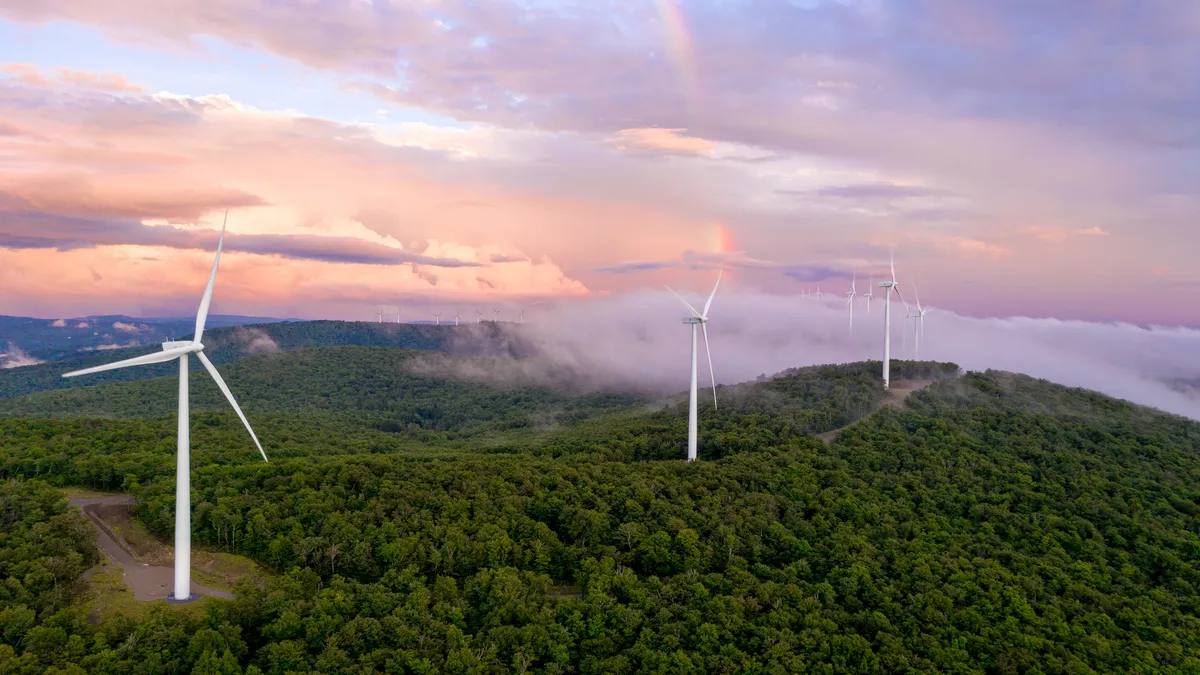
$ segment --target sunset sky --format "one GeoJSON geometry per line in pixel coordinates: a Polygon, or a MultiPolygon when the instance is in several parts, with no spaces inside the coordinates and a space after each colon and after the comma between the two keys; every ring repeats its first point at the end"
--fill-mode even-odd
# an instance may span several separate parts
{"type": "Polygon", "coordinates": [[[534,307],[549,300],[621,293],[668,283],[699,292],[726,266],[730,288],[796,295],[807,289],[844,293],[856,269],[860,293],[894,246],[899,276],[919,282],[923,301],[962,313],[1200,325],[1200,114],[1200,3],[1175,0],[1018,2],[1011,0],[654,0],[551,2],[535,0],[0,0],[0,313],[47,317],[110,313],[157,315],[191,313],[205,282],[224,209],[230,213],[214,312],[312,318],[367,318],[378,308],[432,305],[534,307]]]}

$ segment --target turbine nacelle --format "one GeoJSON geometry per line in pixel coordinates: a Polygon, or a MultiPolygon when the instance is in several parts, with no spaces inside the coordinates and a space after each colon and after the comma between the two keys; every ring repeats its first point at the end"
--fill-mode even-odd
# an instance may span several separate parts
{"type": "Polygon", "coordinates": [[[703,324],[707,322],[707,317],[698,317],[692,316],[690,317],[685,317],[682,319],[682,323],[687,324],[703,324]]]}

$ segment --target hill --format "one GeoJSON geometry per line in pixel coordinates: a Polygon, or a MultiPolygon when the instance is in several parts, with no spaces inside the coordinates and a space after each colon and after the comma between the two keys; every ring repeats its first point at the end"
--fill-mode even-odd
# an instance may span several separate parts
{"type": "MultiPolygon", "coordinates": [[[[1200,673],[1200,471],[1199,424],[1088,392],[1006,373],[959,373],[953,364],[894,363],[895,378],[937,380],[898,406],[885,406],[874,363],[802,369],[719,390],[720,406],[701,404],[701,462],[682,463],[685,409],[679,396],[655,401],[639,394],[600,394],[464,374],[486,372],[489,359],[367,346],[258,355],[227,365],[228,379],[273,454],[271,464],[255,461],[237,419],[219,410],[212,391],[196,393],[193,535],[198,544],[247,555],[275,573],[262,587],[246,584],[201,617],[158,610],[140,618],[104,617],[91,626],[32,572],[57,564],[27,548],[0,557],[23,564],[22,596],[0,596],[0,667],[35,672],[73,662],[86,672],[867,673],[1200,673]],[[406,416],[413,426],[384,431],[377,422],[406,416]],[[828,446],[814,436],[838,428],[828,446]]],[[[174,426],[158,399],[170,378],[5,400],[6,414],[43,413],[61,417],[0,419],[0,475],[134,492],[142,522],[166,538],[173,524],[174,426]]],[[[46,502],[44,485],[9,482],[5,494],[46,502]]],[[[36,536],[66,550],[61,533],[47,530],[36,536]]],[[[18,514],[9,529],[36,527],[18,514]]]]}
{"type": "MultiPolygon", "coordinates": [[[[503,328],[492,322],[462,327],[360,322],[312,321],[230,327],[205,330],[206,353],[215,364],[224,364],[249,356],[321,346],[381,346],[428,350],[440,350],[468,354],[506,353],[511,349],[503,328]]],[[[68,358],[55,362],[0,370],[0,399],[54,390],[88,387],[106,383],[138,381],[173,375],[177,372],[177,366],[170,363],[104,372],[80,378],[64,379],[62,373],[162,350],[160,344],[152,346],[105,350],[91,355],[68,358]]],[[[187,333],[176,337],[184,340],[192,335],[190,324],[187,333]]]]}
{"type": "MultiPolygon", "coordinates": [[[[127,346],[155,345],[193,332],[195,318],[144,318],[119,315],[103,315],[60,319],[44,319],[28,317],[0,316],[0,368],[20,366],[27,363],[55,361],[87,355],[88,352],[101,351],[127,346]]],[[[210,315],[207,326],[214,328],[254,324],[276,323],[285,320],[260,317],[251,317],[232,315],[210,315]]]]}

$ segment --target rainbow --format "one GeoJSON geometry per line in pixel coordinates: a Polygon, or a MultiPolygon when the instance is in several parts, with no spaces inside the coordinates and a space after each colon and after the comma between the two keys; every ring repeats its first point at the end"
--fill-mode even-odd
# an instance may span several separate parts
{"type": "Polygon", "coordinates": [[[682,83],[682,94],[685,106],[690,110],[694,109],[699,92],[699,80],[694,47],[684,14],[676,0],[654,0],[663,29],[663,36],[669,58],[677,70],[682,83]]]}

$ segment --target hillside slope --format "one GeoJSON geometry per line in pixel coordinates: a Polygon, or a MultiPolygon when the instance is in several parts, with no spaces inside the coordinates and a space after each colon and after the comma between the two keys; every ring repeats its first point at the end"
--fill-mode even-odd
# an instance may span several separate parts
{"type": "MultiPolygon", "coordinates": [[[[503,328],[493,323],[458,327],[415,324],[325,321],[313,321],[218,328],[205,331],[206,353],[215,364],[229,363],[248,356],[322,346],[382,346],[467,353],[491,353],[506,347],[503,328]]],[[[172,375],[177,372],[177,365],[169,363],[110,371],[79,378],[63,379],[61,373],[103,364],[161,350],[160,344],[141,347],[105,350],[91,355],[0,371],[0,399],[40,392],[93,386],[106,383],[137,381],[172,375]]]]}
{"type": "MultiPolygon", "coordinates": [[[[193,424],[200,451],[193,476],[194,536],[199,543],[250,556],[278,575],[203,618],[116,620],[94,627],[63,619],[13,646],[35,666],[56,663],[48,631],[62,630],[86,672],[135,672],[149,658],[168,672],[190,672],[208,651],[228,650],[226,670],[277,672],[424,672],[733,673],[1130,673],[1192,675],[1200,670],[1200,424],[1098,395],[1006,373],[970,373],[936,382],[895,407],[882,407],[874,363],[807,369],[720,390],[722,408],[702,407],[702,462],[683,463],[682,401],[632,401],[557,429],[528,426],[509,429],[505,454],[473,445],[374,445],[400,434],[321,426],[341,409],[368,418],[421,401],[462,407],[508,405],[514,419],[529,415],[525,402],[568,408],[582,395],[473,382],[431,384],[409,402],[401,389],[430,374],[387,375],[422,354],[402,350],[343,348],[279,354],[235,363],[268,413],[264,424],[296,454],[264,464],[245,451],[244,431],[227,415],[200,412],[193,424]],[[827,446],[809,434],[867,413],[827,446]],[[344,381],[346,371],[358,368],[355,383],[339,389],[324,384],[344,381]],[[129,640],[169,630],[173,641],[129,640]],[[298,393],[301,382],[316,383],[316,394],[298,393]]],[[[4,477],[40,475],[44,480],[134,491],[144,523],[165,537],[172,531],[174,494],[172,421],[129,419],[0,419],[0,471],[4,477]]],[[[116,409],[151,395],[155,382],[100,387],[116,409]]],[[[909,376],[954,373],[953,365],[898,364],[909,376]]],[[[82,390],[40,396],[71,396],[89,411],[105,403],[82,390]]]]}

